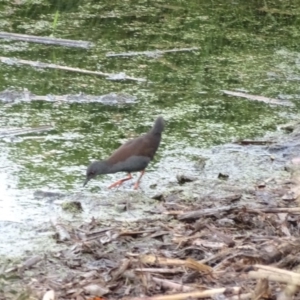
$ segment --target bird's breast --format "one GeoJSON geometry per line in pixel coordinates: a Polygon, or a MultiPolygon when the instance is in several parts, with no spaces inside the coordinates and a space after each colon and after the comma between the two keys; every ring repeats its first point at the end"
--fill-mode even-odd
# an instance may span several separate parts
{"type": "Polygon", "coordinates": [[[116,163],[112,166],[111,171],[110,173],[123,172],[135,172],[144,170],[147,166],[151,160],[149,157],[143,156],[132,156],[122,161],[120,161],[116,163]]]}

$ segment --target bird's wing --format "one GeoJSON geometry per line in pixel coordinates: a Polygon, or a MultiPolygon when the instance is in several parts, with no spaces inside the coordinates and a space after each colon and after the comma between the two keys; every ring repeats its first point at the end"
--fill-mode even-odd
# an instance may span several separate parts
{"type": "Polygon", "coordinates": [[[109,163],[114,164],[125,160],[132,156],[144,156],[148,157],[152,159],[157,149],[159,142],[157,143],[155,138],[152,137],[147,134],[144,135],[136,138],[127,142],[118,148],[108,159],[109,163]]]}

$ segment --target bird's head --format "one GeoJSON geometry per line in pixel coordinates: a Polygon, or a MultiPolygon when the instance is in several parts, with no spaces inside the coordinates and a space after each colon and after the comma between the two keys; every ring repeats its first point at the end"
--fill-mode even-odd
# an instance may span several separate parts
{"type": "Polygon", "coordinates": [[[106,174],[107,168],[107,163],[104,161],[93,161],[88,167],[86,173],[86,179],[83,186],[85,186],[90,180],[94,178],[98,175],[102,174],[106,174]]]}

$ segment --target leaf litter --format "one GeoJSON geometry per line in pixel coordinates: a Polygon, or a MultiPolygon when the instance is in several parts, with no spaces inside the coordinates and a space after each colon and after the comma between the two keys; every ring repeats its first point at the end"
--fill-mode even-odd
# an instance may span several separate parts
{"type": "MultiPolygon", "coordinates": [[[[257,183],[252,186],[245,187],[230,183],[230,179],[222,180],[212,193],[201,195],[194,194],[192,200],[186,198],[183,188],[187,186],[191,191],[196,191],[196,186],[206,184],[204,179],[178,180],[179,184],[177,189],[156,195],[157,205],[149,214],[161,214],[161,219],[144,218],[136,221],[108,221],[93,219],[78,226],[67,225],[57,220],[52,222],[57,242],[65,245],[64,249],[59,251],[50,251],[43,255],[33,255],[28,257],[20,264],[11,263],[1,267],[0,286],[0,299],[63,299],[86,300],[115,299],[137,300],[141,299],[165,300],[213,298],[228,299],[299,299],[298,291],[300,284],[300,210],[299,206],[300,194],[300,159],[297,140],[300,133],[299,123],[279,142],[273,139],[271,145],[254,147],[261,147],[271,155],[279,153],[286,158],[285,167],[289,178],[272,177],[262,180],[258,174],[257,183]]],[[[245,149],[254,145],[245,144],[245,149]]]]}

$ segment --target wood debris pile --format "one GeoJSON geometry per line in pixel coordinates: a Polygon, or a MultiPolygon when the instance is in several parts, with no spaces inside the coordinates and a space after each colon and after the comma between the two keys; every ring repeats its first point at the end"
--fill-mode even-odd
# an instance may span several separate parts
{"type": "MultiPolygon", "coordinates": [[[[284,207],[282,202],[271,208],[260,207],[251,208],[251,203],[247,206],[239,206],[236,201],[240,197],[234,196],[234,204],[228,205],[195,202],[192,208],[183,203],[159,202],[159,211],[167,216],[164,220],[145,220],[133,223],[112,222],[110,226],[94,220],[77,228],[68,228],[60,224],[57,239],[68,245],[67,250],[49,254],[44,257],[32,257],[22,265],[5,269],[4,274],[9,277],[13,274],[20,277],[23,285],[27,286],[31,299],[50,299],[55,295],[57,299],[147,299],[155,300],[208,298],[217,296],[229,299],[270,299],[276,297],[280,299],[292,299],[297,292],[300,281],[299,266],[300,260],[299,207],[284,207]]],[[[223,199],[228,204],[228,197],[223,199]]],[[[9,292],[8,285],[5,292],[9,292]]]]}

